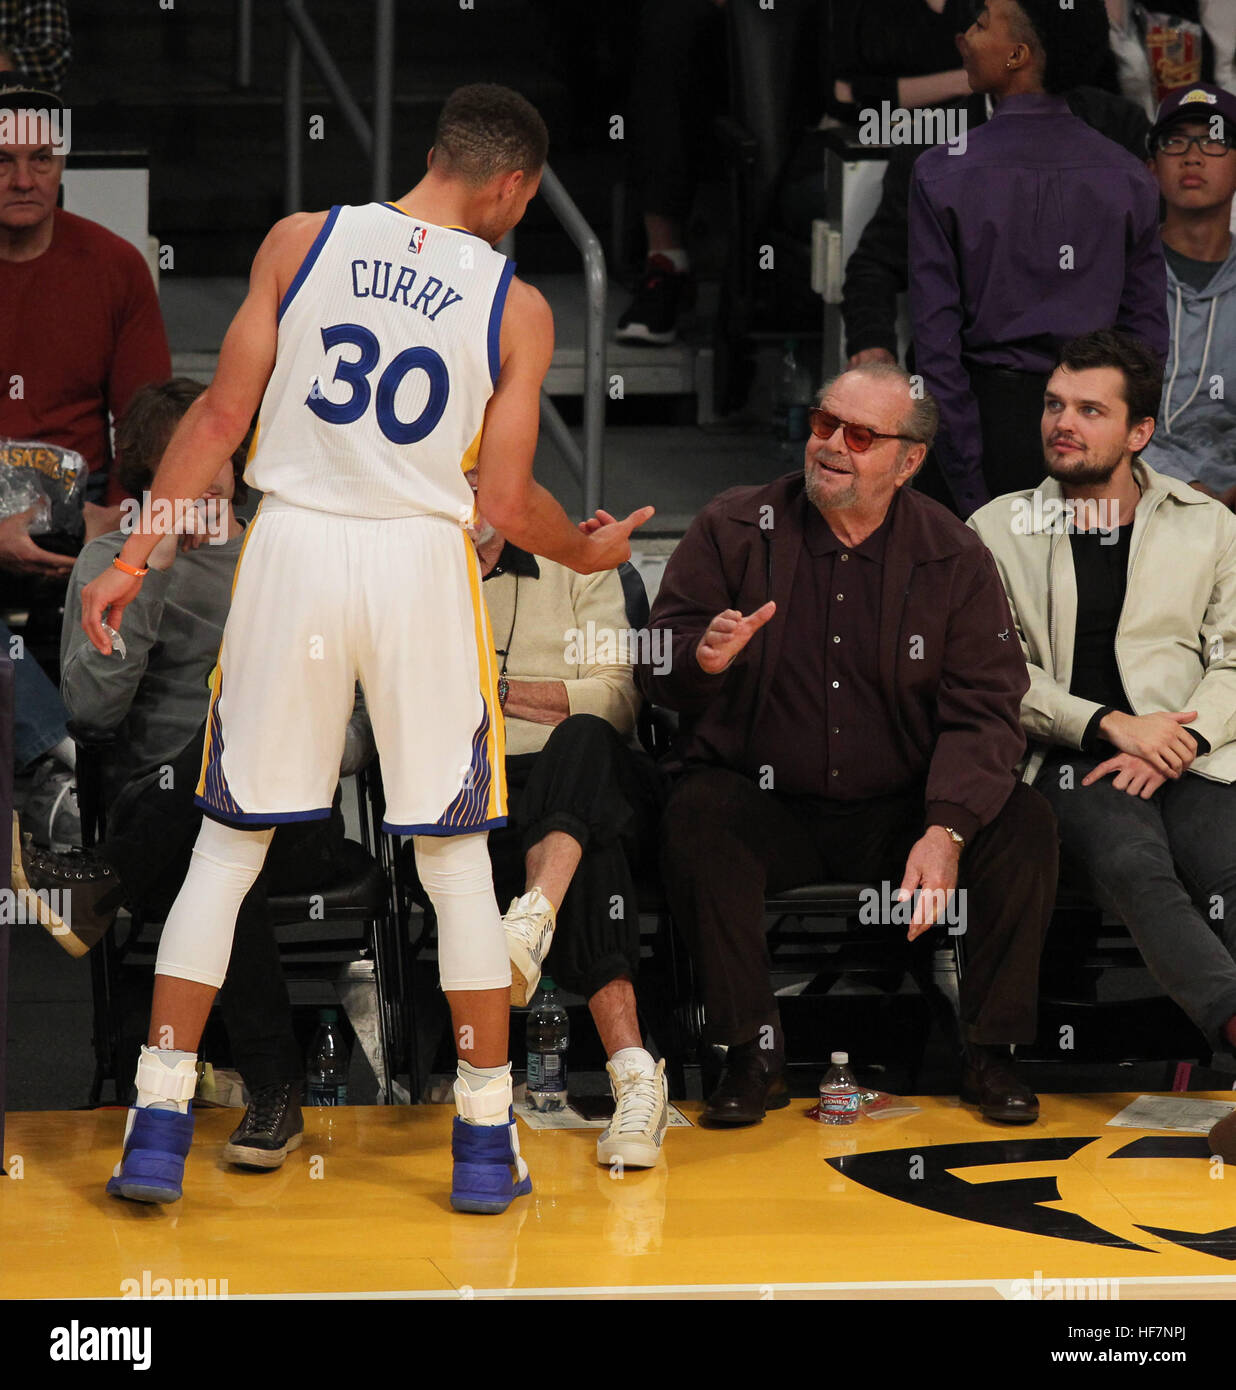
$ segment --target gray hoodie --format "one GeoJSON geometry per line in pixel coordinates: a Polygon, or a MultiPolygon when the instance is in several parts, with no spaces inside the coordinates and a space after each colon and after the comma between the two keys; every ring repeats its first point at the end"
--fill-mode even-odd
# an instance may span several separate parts
{"type": "Polygon", "coordinates": [[[1227,257],[1202,291],[1180,282],[1167,263],[1168,313],[1171,336],[1162,402],[1154,436],[1140,455],[1153,469],[1186,482],[1199,481],[1220,494],[1236,483],[1236,238],[1227,257]]]}

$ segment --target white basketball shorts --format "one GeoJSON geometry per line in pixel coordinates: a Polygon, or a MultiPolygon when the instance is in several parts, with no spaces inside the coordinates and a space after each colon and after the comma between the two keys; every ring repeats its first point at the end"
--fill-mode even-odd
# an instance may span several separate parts
{"type": "Polygon", "coordinates": [[[290,505],[268,495],[250,526],[234,577],[232,602],[215,671],[197,804],[216,819],[249,828],[329,816],[358,678],[364,692],[380,759],[386,802],[385,828],[392,833],[442,835],[478,832],[506,824],[504,735],[491,633],[473,544],[457,523],[435,516],[378,519],[344,516],[290,505]]]}

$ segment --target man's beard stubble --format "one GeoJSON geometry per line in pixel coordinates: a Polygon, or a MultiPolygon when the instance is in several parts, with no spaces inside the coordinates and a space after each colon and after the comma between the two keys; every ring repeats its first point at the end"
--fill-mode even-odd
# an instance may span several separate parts
{"type": "Polygon", "coordinates": [[[1079,486],[1088,486],[1101,485],[1108,482],[1121,462],[1123,451],[1117,452],[1110,462],[1102,458],[1090,458],[1081,467],[1063,468],[1058,465],[1053,466],[1050,454],[1045,449],[1045,465],[1049,476],[1064,484],[1079,486]]]}

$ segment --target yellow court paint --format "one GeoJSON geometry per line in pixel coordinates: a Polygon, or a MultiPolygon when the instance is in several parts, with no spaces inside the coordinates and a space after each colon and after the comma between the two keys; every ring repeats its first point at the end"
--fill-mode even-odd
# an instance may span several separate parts
{"type": "MultiPolygon", "coordinates": [[[[1236,1298],[1236,1261],[1227,1231],[1236,1227],[1236,1170],[1220,1175],[1195,1138],[1104,1127],[1129,1095],[1043,1097],[1041,1122],[1019,1129],[988,1124],[950,1098],[923,1098],[918,1116],[835,1129],[807,1120],[803,1099],[749,1130],[670,1129],[660,1167],[617,1177],[595,1163],[595,1131],[519,1132],[536,1190],[500,1216],[461,1215],[449,1209],[451,1107],[360,1107],[306,1110],[306,1141],[279,1171],[260,1175],[223,1166],[218,1155],[240,1112],[200,1109],[183,1201],[170,1207],[142,1207],[105,1196],[104,1183],[119,1155],[125,1112],[34,1112],[9,1115],[7,1168],[24,1176],[0,1181],[0,1298],[118,1297],[159,1280],[195,1280],[232,1298],[249,1295],[526,1296],[993,1298],[1052,1296],[1052,1281],[1121,1281],[1106,1297],[1236,1298]],[[1116,1157],[1131,1145],[1168,1138],[1178,1153],[1116,1157]],[[994,1219],[969,1219],[923,1205],[923,1201],[959,1205],[994,1219]],[[1047,1227],[1087,1232],[1090,1240],[1043,1233],[1047,1227]],[[880,1184],[905,1187],[906,1199],[877,1190],[880,1184]]],[[[699,1104],[680,1106],[695,1121],[699,1104]]]]}

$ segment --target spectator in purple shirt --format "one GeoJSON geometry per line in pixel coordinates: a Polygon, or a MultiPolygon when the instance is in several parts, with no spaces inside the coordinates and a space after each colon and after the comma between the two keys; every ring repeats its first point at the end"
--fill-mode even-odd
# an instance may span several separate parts
{"type": "Polygon", "coordinates": [[[1141,162],[1072,115],[1062,93],[1084,82],[1107,48],[1107,20],[1102,0],[1079,0],[1069,9],[1054,0],[987,0],[974,24],[958,41],[972,87],[997,103],[992,120],[971,132],[963,154],[937,146],[916,162],[910,197],[910,303],[917,368],[940,404],[942,419],[936,454],[963,518],[997,494],[1035,485],[1042,477],[1042,459],[1035,445],[1046,381],[1060,345],[1076,335],[1114,325],[1144,340],[1162,359],[1167,352],[1166,275],[1158,229],[1158,190],[1141,162]]]}

